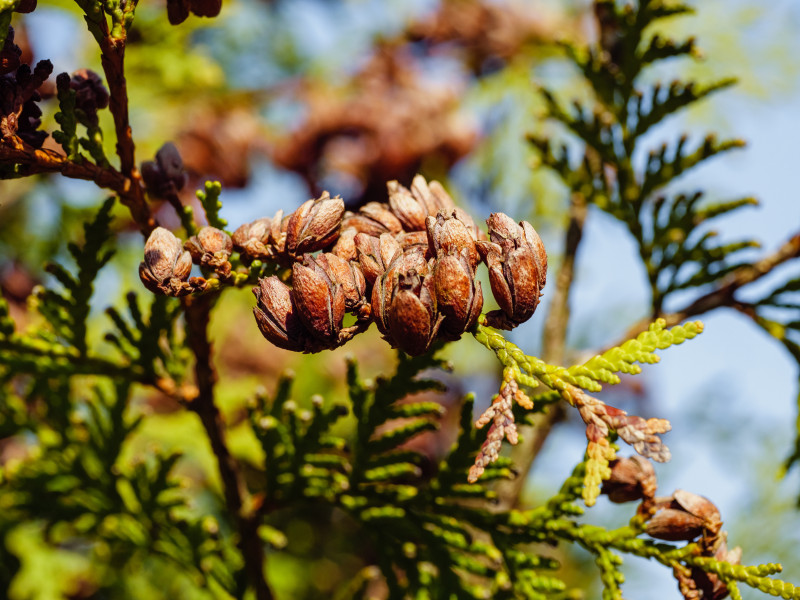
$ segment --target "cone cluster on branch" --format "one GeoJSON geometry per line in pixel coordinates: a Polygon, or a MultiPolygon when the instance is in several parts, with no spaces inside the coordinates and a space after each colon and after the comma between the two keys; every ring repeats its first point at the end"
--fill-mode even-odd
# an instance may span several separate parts
{"type": "Polygon", "coordinates": [[[289,279],[272,276],[260,279],[254,291],[258,305],[253,310],[262,335],[278,347],[303,353],[338,347],[374,322],[389,344],[415,356],[426,352],[436,340],[453,341],[475,325],[483,306],[483,294],[475,269],[482,260],[489,268],[491,287],[501,309],[487,314],[488,324],[509,329],[527,320],[535,311],[546,279],[547,257],[542,241],[529,222],[517,223],[500,212],[488,217],[488,239],[468,214],[459,208],[439,183],[416,175],[410,189],[390,181],[388,203],[370,202],[354,213],[345,211],[343,199],[325,194],[302,205],[287,217],[282,212],[242,225],[230,236],[216,228],[204,227],[184,245],[163,227],[155,230],[148,240],[139,273],[147,288],[157,293],[178,296],[205,290],[208,283],[202,278],[189,278],[192,262],[215,271],[222,281],[231,277],[231,253],[236,250],[243,265],[252,265],[254,261],[272,262],[292,271],[289,279]],[[346,312],[355,316],[355,325],[343,327],[346,312]]]}
{"type": "MultiPolygon", "coordinates": [[[[726,532],[721,531],[722,523],[718,508],[708,498],[683,490],[676,490],[670,497],[655,497],[657,485],[655,472],[651,463],[645,458],[635,456],[627,458],[620,458],[610,462],[611,476],[603,482],[602,491],[614,504],[642,500],[637,513],[643,518],[643,531],[653,538],[669,541],[689,541],[698,540],[698,551],[702,556],[706,556],[735,565],[741,563],[741,548],[728,549],[726,532]]],[[[704,571],[696,567],[688,568],[677,564],[673,571],[685,600],[720,600],[728,595],[728,588],[718,575],[704,571]]]]}

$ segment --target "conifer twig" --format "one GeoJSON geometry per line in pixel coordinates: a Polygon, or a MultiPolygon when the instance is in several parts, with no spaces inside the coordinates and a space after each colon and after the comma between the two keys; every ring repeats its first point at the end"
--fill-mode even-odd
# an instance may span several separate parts
{"type": "Polygon", "coordinates": [[[196,358],[195,370],[198,395],[189,405],[190,409],[198,415],[207,434],[213,453],[217,459],[227,508],[236,521],[239,538],[239,547],[245,566],[246,574],[255,591],[257,600],[270,600],[273,596],[264,576],[263,564],[264,560],[263,546],[257,532],[257,512],[245,510],[245,499],[248,493],[239,465],[228,449],[221,415],[214,401],[214,388],[217,378],[212,358],[212,350],[207,331],[211,307],[214,299],[211,294],[194,298],[186,298],[183,303],[187,327],[187,341],[196,358]]]}
{"type": "MultiPolygon", "coordinates": [[[[244,562],[246,575],[255,592],[256,600],[271,600],[273,596],[264,576],[264,557],[263,546],[257,532],[257,513],[245,510],[245,500],[249,495],[237,461],[228,450],[221,414],[214,402],[214,392],[217,376],[213,363],[212,350],[207,331],[211,309],[216,296],[210,294],[194,298],[185,298],[182,305],[186,320],[187,342],[195,357],[195,368],[197,395],[187,406],[199,417],[209,439],[212,451],[217,459],[226,505],[235,520],[239,536],[239,548],[244,562]]],[[[135,148],[129,121],[127,86],[124,71],[124,57],[126,34],[124,26],[110,31],[104,18],[96,22],[99,34],[95,36],[101,49],[101,60],[110,93],[109,107],[114,120],[117,143],[116,150],[120,160],[120,169],[128,184],[123,189],[117,190],[121,200],[129,209],[132,217],[144,235],[148,236],[157,225],[146,202],[143,181],[135,163],[135,148]]]]}
{"type": "Polygon", "coordinates": [[[664,318],[668,327],[676,325],[688,319],[720,307],[726,306],[737,308],[737,303],[733,296],[739,289],[755,281],[774,270],[779,265],[794,258],[800,257],[800,231],[783,244],[773,253],[752,264],[745,265],[737,269],[724,279],[711,291],[693,301],[681,309],[670,313],[650,316],[636,323],[628,330],[623,339],[629,339],[646,330],[654,318],[664,318]]]}
{"type": "Polygon", "coordinates": [[[37,149],[25,144],[19,138],[13,137],[0,145],[0,162],[16,164],[25,167],[19,172],[20,176],[34,175],[40,173],[59,173],[68,178],[88,180],[92,181],[100,187],[112,190],[121,196],[126,190],[129,184],[125,176],[112,167],[103,168],[87,161],[81,162],[71,161],[64,155],[49,149],[37,149]]]}
{"type": "Polygon", "coordinates": [[[135,147],[129,120],[127,84],[124,72],[124,57],[127,34],[125,27],[117,28],[115,34],[109,31],[105,19],[101,19],[98,23],[103,36],[98,40],[101,52],[101,62],[109,89],[109,109],[114,119],[116,138],[116,150],[120,160],[120,168],[123,175],[129,179],[129,185],[119,193],[121,202],[129,207],[134,219],[147,236],[157,225],[146,202],[141,175],[136,166],[135,157],[135,147]]]}

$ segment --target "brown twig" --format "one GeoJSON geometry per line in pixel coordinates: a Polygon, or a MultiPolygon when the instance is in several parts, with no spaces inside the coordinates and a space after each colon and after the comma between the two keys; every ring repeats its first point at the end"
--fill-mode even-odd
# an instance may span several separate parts
{"type": "MultiPolygon", "coordinates": [[[[556,277],[555,288],[549,308],[549,313],[545,325],[543,339],[543,359],[552,364],[560,364],[564,361],[567,325],[569,320],[569,297],[574,275],[576,255],[581,241],[583,228],[587,213],[585,197],[575,192],[571,198],[569,214],[570,220],[566,235],[566,241],[564,255],[556,277]]],[[[536,414],[533,427],[521,426],[521,440],[512,450],[511,457],[518,471],[517,478],[498,484],[496,510],[505,511],[517,504],[529,471],[536,457],[541,450],[553,426],[564,417],[564,406],[556,403],[546,413],[536,414]]]]}
{"type": "Polygon", "coordinates": [[[263,566],[264,558],[263,545],[257,534],[257,513],[246,509],[244,500],[248,497],[248,492],[237,461],[231,454],[225,441],[225,430],[220,413],[214,402],[214,388],[217,378],[212,359],[212,347],[207,335],[207,327],[214,296],[210,294],[196,297],[186,297],[183,302],[187,328],[187,341],[196,357],[195,370],[198,395],[189,405],[190,409],[198,415],[209,439],[212,450],[217,459],[227,508],[236,521],[239,538],[238,546],[243,558],[248,579],[253,584],[257,600],[270,600],[273,596],[264,576],[263,566]]]}
{"type": "Polygon", "coordinates": [[[655,318],[663,318],[669,328],[693,317],[723,306],[736,308],[738,304],[734,296],[739,289],[757,280],[768,273],[781,264],[794,258],[800,257],[800,232],[795,234],[773,253],[752,264],[745,265],[735,270],[727,277],[720,281],[716,288],[693,301],[683,308],[671,313],[657,315],[640,320],[630,328],[625,335],[625,340],[630,339],[647,329],[655,318]]]}
{"type": "Polygon", "coordinates": [[[49,149],[36,149],[15,138],[6,138],[0,145],[0,162],[21,165],[20,175],[31,175],[41,173],[60,173],[66,177],[92,181],[102,188],[110,189],[121,196],[126,191],[130,184],[126,177],[111,167],[104,168],[87,161],[83,162],[75,162],[70,160],[64,155],[49,149]]]}
{"type": "Polygon", "coordinates": [[[118,192],[122,203],[126,205],[146,237],[157,225],[146,202],[141,175],[135,164],[135,148],[129,119],[127,86],[124,70],[124,59],[126,36],[125,28],[121,28],[121,33],[115,38],[108,30],[107,23],[103,19],[99,24],[104,35],[100,41],[101,61],[110,93],[109,107],[114,120],[116,136],[116,148],[120,161],[120,172],[130,181],[125,190],[118,192]]]}

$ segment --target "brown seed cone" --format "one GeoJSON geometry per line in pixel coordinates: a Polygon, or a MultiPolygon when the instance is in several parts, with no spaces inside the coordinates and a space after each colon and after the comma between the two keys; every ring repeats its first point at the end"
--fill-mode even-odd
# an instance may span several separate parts
{"type": "Polygon", "coordinates": [[[412,270],[416,273],[426,277],[429,271],[427,262],[421,252],[412,250],[406,253],[396,253],[387,270],[376,279],[373,288],[371,298],[373,317],[379,330],[382,334],[387,335],[389,330],[388,316],[391,303],[400,274],[406,274],[412,270]]]}
{"type": "Polygon", "coordinates": [[[367,218],[378,224],[382,230],[381,233],[388,232],[388,233],[397,234],[403,232],[403,226],[401,222],[385,204],[377,202],[370,202],[359,208],[359,215],[367,218]]]}
{"type": "Polygon", "coordinates": [[[426,220],[426,228],[430,247],[433,254],[437,256],[458,253],[465,249],[471,268],[475,268],[480,258],[475,244],[476,240],[474,222],[463,210],[456,208],[449,211],[439,211],[435,217],[429,216],[426,220]]]}
{"type": "Polygon", "coordinates": [[[629,457],[617,459],[609,463],[611,470],[611,476],[603,482],[601,493],[606,494],[611,502],[622,503],[654,497],[657,485],[655,471],[650,461],[640,456],[629,457]]]}
{"type": "Polygon", "coordinates": [[[531,225],[525,223],[517,224],[509,217],[502,213],[494,213],[487,219],[490,241],[477,241],[476,247],[489,269],[491,286],[494,296],[507,319],[492,319],[496,324],[505,328],[510,328],[529,319],[534,313],[539,303],[541,288],[546,281],[547,258],[542,242],[531,225]]]}
{"type": "Polygon", "coordinates": [[[388,182],[389,204],[393,213],[397,216],[405,231],[423,231],[426,226],[426,217],[436,215],[441,210],[449,212],[456,208],[452,199],[438,181],[427,182],[421,175],[416,175],[413,180],[410,190],[395,181],[388,182]]]}
{"type": "Polygon", "coordinates": [[[309,255],[304,256],[304,262],[308,267],[312,261],[316,263],[334,284],[340,285],[345,299],[345,307],[347,311],[356,311],[365,303],[366,281],[358,263],[347,261],[332,253],[323,253],[314,258],[309,255]]]}
{"type": "Polygon", "coordinates": [[[293,294],[296,308],[299,316],[310,333],[315,337],[327,343],[335,344],[338,340],[339,333],[341,329],[345,311],[345,298],[342,286],[332,281],[322,268],[309,255],[307,266],[296,262],[292,267],[292,274],[293,294]]]}
{"type": "Polygon", "coordinates": [[[411,232],[405,232],[398,235],[395,238],[399,244],[403,252],[414,249],[423,253],[426,259],[434,257],[429,246],[428,236],[426,231],[413,231],[411,232]]]}
{"type": "Polygon", "coordinates": [[[493,294],[501,309],[514,324],[522,323],[531,317],[539,303],[539,295],[538,274],[532,254],[523,250],[513,249],[504,254],[498,246],[486,254],[486,263],[489,269],[490,282],[493,294]]]}
{"type": "Polygon", "coordinates": [[[408,189],[401,185],[396,181],[389,181],[387,185],[390,206],[392,211],[397,217],[401,223],[404,230],[408,232],[424,231],[426,217],[428,216],[427,207],[419,202],[411,193],[408,189]]]}
{"type": "Polygon", "coordinates": [[[392,234],[383,234],[378,238],[361,233],[357,233],[354,239],[361,268],[368,285],[372,285],[386,270],[388,266],[394,259],[402,254],[402,249],[392,234]]]}
{"type": "Polygon", "coordinates": [[[289,218],[283,218],[283,211],[279,210],[272,218],[264,217],[242,225],[235,230],[232,237],[233,246],[241,255],[245,263],[249,264],[252,260],[269,260],[282,254],[285,249],[285,229],[289,218]]]}
{"type": "Polygon", "coordinates": [[[704,497],[682,490],[676,490],[671,497],[661,499],[656,501],[655,512],[645,525],[645,532],[655,538],[671,541],[690,541],[701,535],[705,537],[714,537],[718,535],[722,524],[719,511],[714,504],[704,497]]]}
{"type": "Polygon", "coordinates": [[[205,226],[198,231],[197,235],[193,236],[184,244],[184,248],[190,253],[194,262],[203,266],[213,268],[222,276],[230,276],[231,266],[229,259],[233,249],[233,244],[230,236],[223,231],[213,227],[205,226]]]}
{"type": "Polygon", "coordinates": [[[362,233],[366,235],[377,237],[384,233],[390,232],[380,223],[366,216],[359,213],[353,213],[347,212],[342,221],[342,230],[346,230],[350,229],[354,230],[358,233],[362,233]]]}
{"type": "MultiPolygon", "coordinates": [[[[179,293],[187,286],[182,285],[189,277],[192,265],[191,257],[189,252],[184,251],[180,240],[168,230],[158,226],[150,235],[145,244],[144,260],[140,265],[139,272],[142,282],[151,292],[169,295],[184,295],[179,293]]],[[[189,293],[190,289],[186,289],[184,293],[189,293]]]]}
{"type": "Polygon", "coordinates": [[[337,241],[331,251],[334,254],[347,261],[358,261],[358,254],[355,242],[355,237],[359,232],[354,228],[347,227],[349,228],[343,228],[337,241]]]}
{"type": "Polygon", "coordinates": [[[109,104],[110,96],[99,75],[93,71],[88,69],[79,69],[73,73],[70,82],[70,87],[75,93],[75,104],[76,108],[82,110],[87,117],[94,125],[98,125],[98,120],[97,113],[98,109],[106,108],[109,104]]]}
{"type": "Polygon", "coordinates": [[[167,0],[167,13],[170,24],[175,25],[180,24],[188,18],[190,10],[190,0],[167,0]]]}
{"type": "Polygon", "coordinates": [[[443,316],[441,330],[448,339],[456,340],[467,330],[474,326],[480,314],[483,304],[483,296],[480,282],[475,282],[474,271],[470,266],[467,249],[463,249],[459,254],[452,254],[438,258],[433,267],[434,287],[438,310],[443,316]]]}
{"type": "Polygon", "coordinates": [[[435,338],[442,320],[436,311],[436,301],[432,291],[432,278],[420,276],[413,268],[398,275],[398,281],[395,287],[388,315],[388,326],[390,339],[395,346],[412,356],[421,355],[427,351],[435,338]]]}
{"type": "Polygon", "coordinates": [[[344,211],[344,202],[339,196],[333,198],[325,191],[321,197],[315,200],[309,200],[300,206],[289,218],[286,227],[286,251],[293,256],[301,256],[305,253],[323,249],[335,242],[338,237],[344,211]]]}
{"type": "Polygon", "coordinates": [[[310,352],[321,348],[319,342],[315,341],[302,322],[298,315],[295,305],[292,290],[276,276],[259,279],[259,285],[252,290],[257,300],[257,305],[253,310],[259,329],[266,339],[279,348],[299,352],[310,352]]]}
{"type": "Polygon", "coordinates": [[[21,13],[29,13],[34,11],[37,5],[37,0],[22,0],[16,4],[18,5],[14,8],[14,12],[21,13]]]}
{"type": "Polygon", "coordinates": [[[214,17],[218,16],[221,10],[222,0],[190,0],[190,4],[191,12],[196,15],[202,17],[214,17]]]}
{"type": "Polygon", "coordinates": [[[449,195],[438,181],[432,181],[429,183],[420,175],[416,175],[412,181],[411,190],[411,194],[425,207],[427,215],[434,216],[441,210],[449,211],[455,209],[455,204],[449,195]]]}
{"type": "Polygon", "coordinates": [[[146,161],[142,163],[141,172],[148,191],[152,196],[165,197],[176,194],[185,186],[189,176],[185,171],[182,159],[175,145],[168,141],[156,152],[155,161],[146,161]]]}
{"type": "Polygon", "coordinates": [[[523,220],[520,224],[523,230],[524,237],[529,245],[533,250],[534,259],[537,265],[537,270],[539,278],[539,285],[540,289],[544,287],[546,283],[547,270],[548,264],[547,254],[543,243],[540,237],[531,224],[523,220]]]}

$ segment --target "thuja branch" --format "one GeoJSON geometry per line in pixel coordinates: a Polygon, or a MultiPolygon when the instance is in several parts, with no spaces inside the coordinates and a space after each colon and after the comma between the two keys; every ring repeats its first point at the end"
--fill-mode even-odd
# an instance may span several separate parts
{"type": "Polygon", "coordinates": [[[126,177],[116,170],[110,167],[101,167],[87,161],[79,162],[69,160],[66,156],[49,149],[40,149],[34,148],[24,143],[18,138],[10,138],[7,142],[0,144],[0,162],[15,164],[15,176],[23,177],[41,173],[59,173],[67,177],[92,181],[101,188],[109,189],[120,195],[125,194],[130,184],[126,177]]]}
{"type": "Polygon", "coordinates": [[[187,340],[195,355],[195,371],[198,395],[189,405],[190,409],[198,415],[209,439],[212,450],[217,459],[227,508],[235,520],[239,538],[238,544],[244,562],[248,579],[253,586],[258,600],[269,600],[273,596],[264,576],[263,566],[264,558],[263,545],[258,535],[258,514],[249,508],[249,494],[237,462],[228,449],[221,415],[214,401],[214,389],[217,377],[212,358],[212,349],[207,333],[210,312],[215,298],[212,294],[200,297],[184,299],[187,330],[187,340]]]}
{"type": "Polygon", "coordinates": [[[112,114],[115,126],[117,155],[119,156],[121,173],[129,180],[129,185],[120,194],[120,199],[130,210],[133,217],[145,235],[150,233],[156,224],[145,199],[144,187],[135,160],[135,148],[129,118],[127,85],[124,69],[124,59],[127,36],[127,29],[132,23],[136,2],[113,2],[99,6],[84,0],[79,2],[86,13],[85,17],[90,31],[97,42],[101,52],[101,62],[110,92],[109,108],[112,114]],[[109,17],[111,21],[111,28],[108,22],[109,17]]]}
{"type": "MultiPolygon", "coordinates": [[[[689,303],[685,307],[669,313],[654,315],[664,319],[668,326],[672,326],[690,318],[697,316],[718,308],[727,306],[739,309],[744,306],[734,298],[737,291],[770,273],[777,267],[792,259],[800,257],[800,233],[796,233],[773,253],[754,263],[741,266],[718,283],[712,290],[689,303]]],[[[647,328],[652,319],[644,319],[631,326],[625,336],[630,337],[636,335],[647,328]]],[[[740,311],[749,314],[747,310],[740,311]]]]}
{"type": "Polygon", "coordinates": [[[586,426],[587,446],[587,471],[583,496],[587,504],[593,504],[598,494],[601,481],[609,476],[608,464],[616,456],[610,437],[613,433],[629,444],[641,455],[660,462],[669,460],[671,454],[659,436],[670,430],[670,423],[663,419],[642,419],[610,406],[586,392],[600,392],[603,383],[615,384],[620,381],[618,373],[638,374],[642,368],[636,363],[654,363],[660,359],[654,352],[694,337],[703,330],[702,323],[694,322],[666,330],[664,320],[658,320],[639,336],[590,359],[586,363],[568,368],[550,364],[527,354],[496,331],[486,326],[482,318],[473,332],[475,339],[494,352],[506,369],[500,391],[492,405],[477,422],[478,427],[491,421],[492,425],[470,473],[470,480],[476,481],[487,465],[497,459],[503,438],[515,445],[518,441],[513,406],[514,402],[527,410],[543,410],[545,402],[549,404],[554,393],[577,409],[586,426]],[[550,388],[550,393],[540,394],[531,399],[519,386],[531,389],[539,386],[540,382],[550,388]]]}

